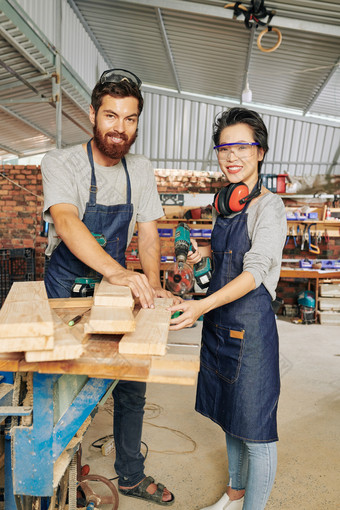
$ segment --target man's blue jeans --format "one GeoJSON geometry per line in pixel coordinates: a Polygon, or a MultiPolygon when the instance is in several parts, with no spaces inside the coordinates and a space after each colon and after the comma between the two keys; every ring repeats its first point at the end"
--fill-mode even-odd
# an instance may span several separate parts
{"type": "Polygon", "coordinates": [[[144,457],[141,452],[141,441],[145,401],[146,383],[127,381],[120,381],[113,390],[114,406],[114,424],[113,429],[116,451],[115,471],[119,477],[118,482],[119,486],[127,487],[131,487],[137,484],[145,477],[144,472],[144,457]]]}
{"type": "Polygon", "coordinates": [[[243,510],[264,510],[273,485],[275,477],[277,465],[277,450],[275,442],[267,443],[255,443],[235,438],[226,433],[229,471],[229,485],[232,489],[239,490],[245,489],[245,494],[243,510]]]}

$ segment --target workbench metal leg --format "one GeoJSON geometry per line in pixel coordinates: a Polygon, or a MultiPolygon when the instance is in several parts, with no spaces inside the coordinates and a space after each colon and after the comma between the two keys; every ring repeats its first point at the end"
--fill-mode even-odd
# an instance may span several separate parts
{"type": "Polygon", "coordinates": [[[15,500],[13,492],[12,465],[11,458],[11,443],[10,428],[11,418],[6,419],[5,436],[5,485],[4,492],[5,510],[17,510],[17,506],[15,500]]]}
{"type": "Polygon", "coordinates": [[[91,378],[87,381],[69,406],[60,417],[55,415],[55,391],[56,383],[61,376],[57,375],[33,373],[33,425],[29,427],[16,427],[12,428],[13,453],[13,488],[14,494],[21,494],[44,497],[49,497],[53,496],[54,481],[53,476],[53,468],[55,462],[106,392],[112,381],[108,379],[97,379],[91,378]]]}

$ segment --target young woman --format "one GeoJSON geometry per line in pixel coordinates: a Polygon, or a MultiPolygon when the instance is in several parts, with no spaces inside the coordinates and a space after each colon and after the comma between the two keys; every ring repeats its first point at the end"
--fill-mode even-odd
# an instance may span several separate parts
{"type": "Polygon", "coordinates": [[[206,297],[200,300],[186,301],[170,308],[172,312],[182,310],[182,314],[171,321],[171,329],[177,330],[191,325],[204,313],[201,354],[201,363],[197,389],[196,410],[216,422],[226,433],[228,460],[229,480],[226,492],[219,501],[203,510],[264,510],[273,485],[277,464],[276,443],[278,439],[276,417],[280,386],[278,340],[275,316],[271,306],[280,272],[282,251],[286,237],[286,216],[282,200],[262,186],[259,174],[264,157],[268,149],[266,128],[261,118],[256,112],[243,108],[233,108],[221,114],[214,125],[213,139],[220,167],[230,184],[221,190],[214,200],[216,212],[210,247],[201,247],[187,259],[192,263],[198,262],[202,256],[213,256],[213,274],[206,297]]]}

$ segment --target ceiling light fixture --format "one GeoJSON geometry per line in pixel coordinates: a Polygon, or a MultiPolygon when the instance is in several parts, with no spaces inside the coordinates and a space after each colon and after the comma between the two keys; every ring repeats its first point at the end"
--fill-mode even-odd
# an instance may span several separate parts
{"type": "Polygon", "coordinates": [[[250,88],[249,89],[248,72],[246,78],[246,83],[245,87],[242,92],[242,102],[250,103],[252,100],[252,92],[250,88]]]}

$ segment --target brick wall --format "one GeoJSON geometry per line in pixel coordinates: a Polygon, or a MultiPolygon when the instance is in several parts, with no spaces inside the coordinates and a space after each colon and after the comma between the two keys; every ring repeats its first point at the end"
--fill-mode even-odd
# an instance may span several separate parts
{"type": "Polygon", "coordinates": [[[0,199],[1,203],[0,214],[0,248],[10,249],[19,248],[34,248],[36,259],[36,279],[43,279],[44,263],[44,253],[46,245],[46,239],[40,236],[41,224],[41,216],[43,204],[42,200],[37,197],[42,197],[42,181],[40,167],[36,166],[13,165],[5,165],[0,167],[0,189],[0,199]]]}

